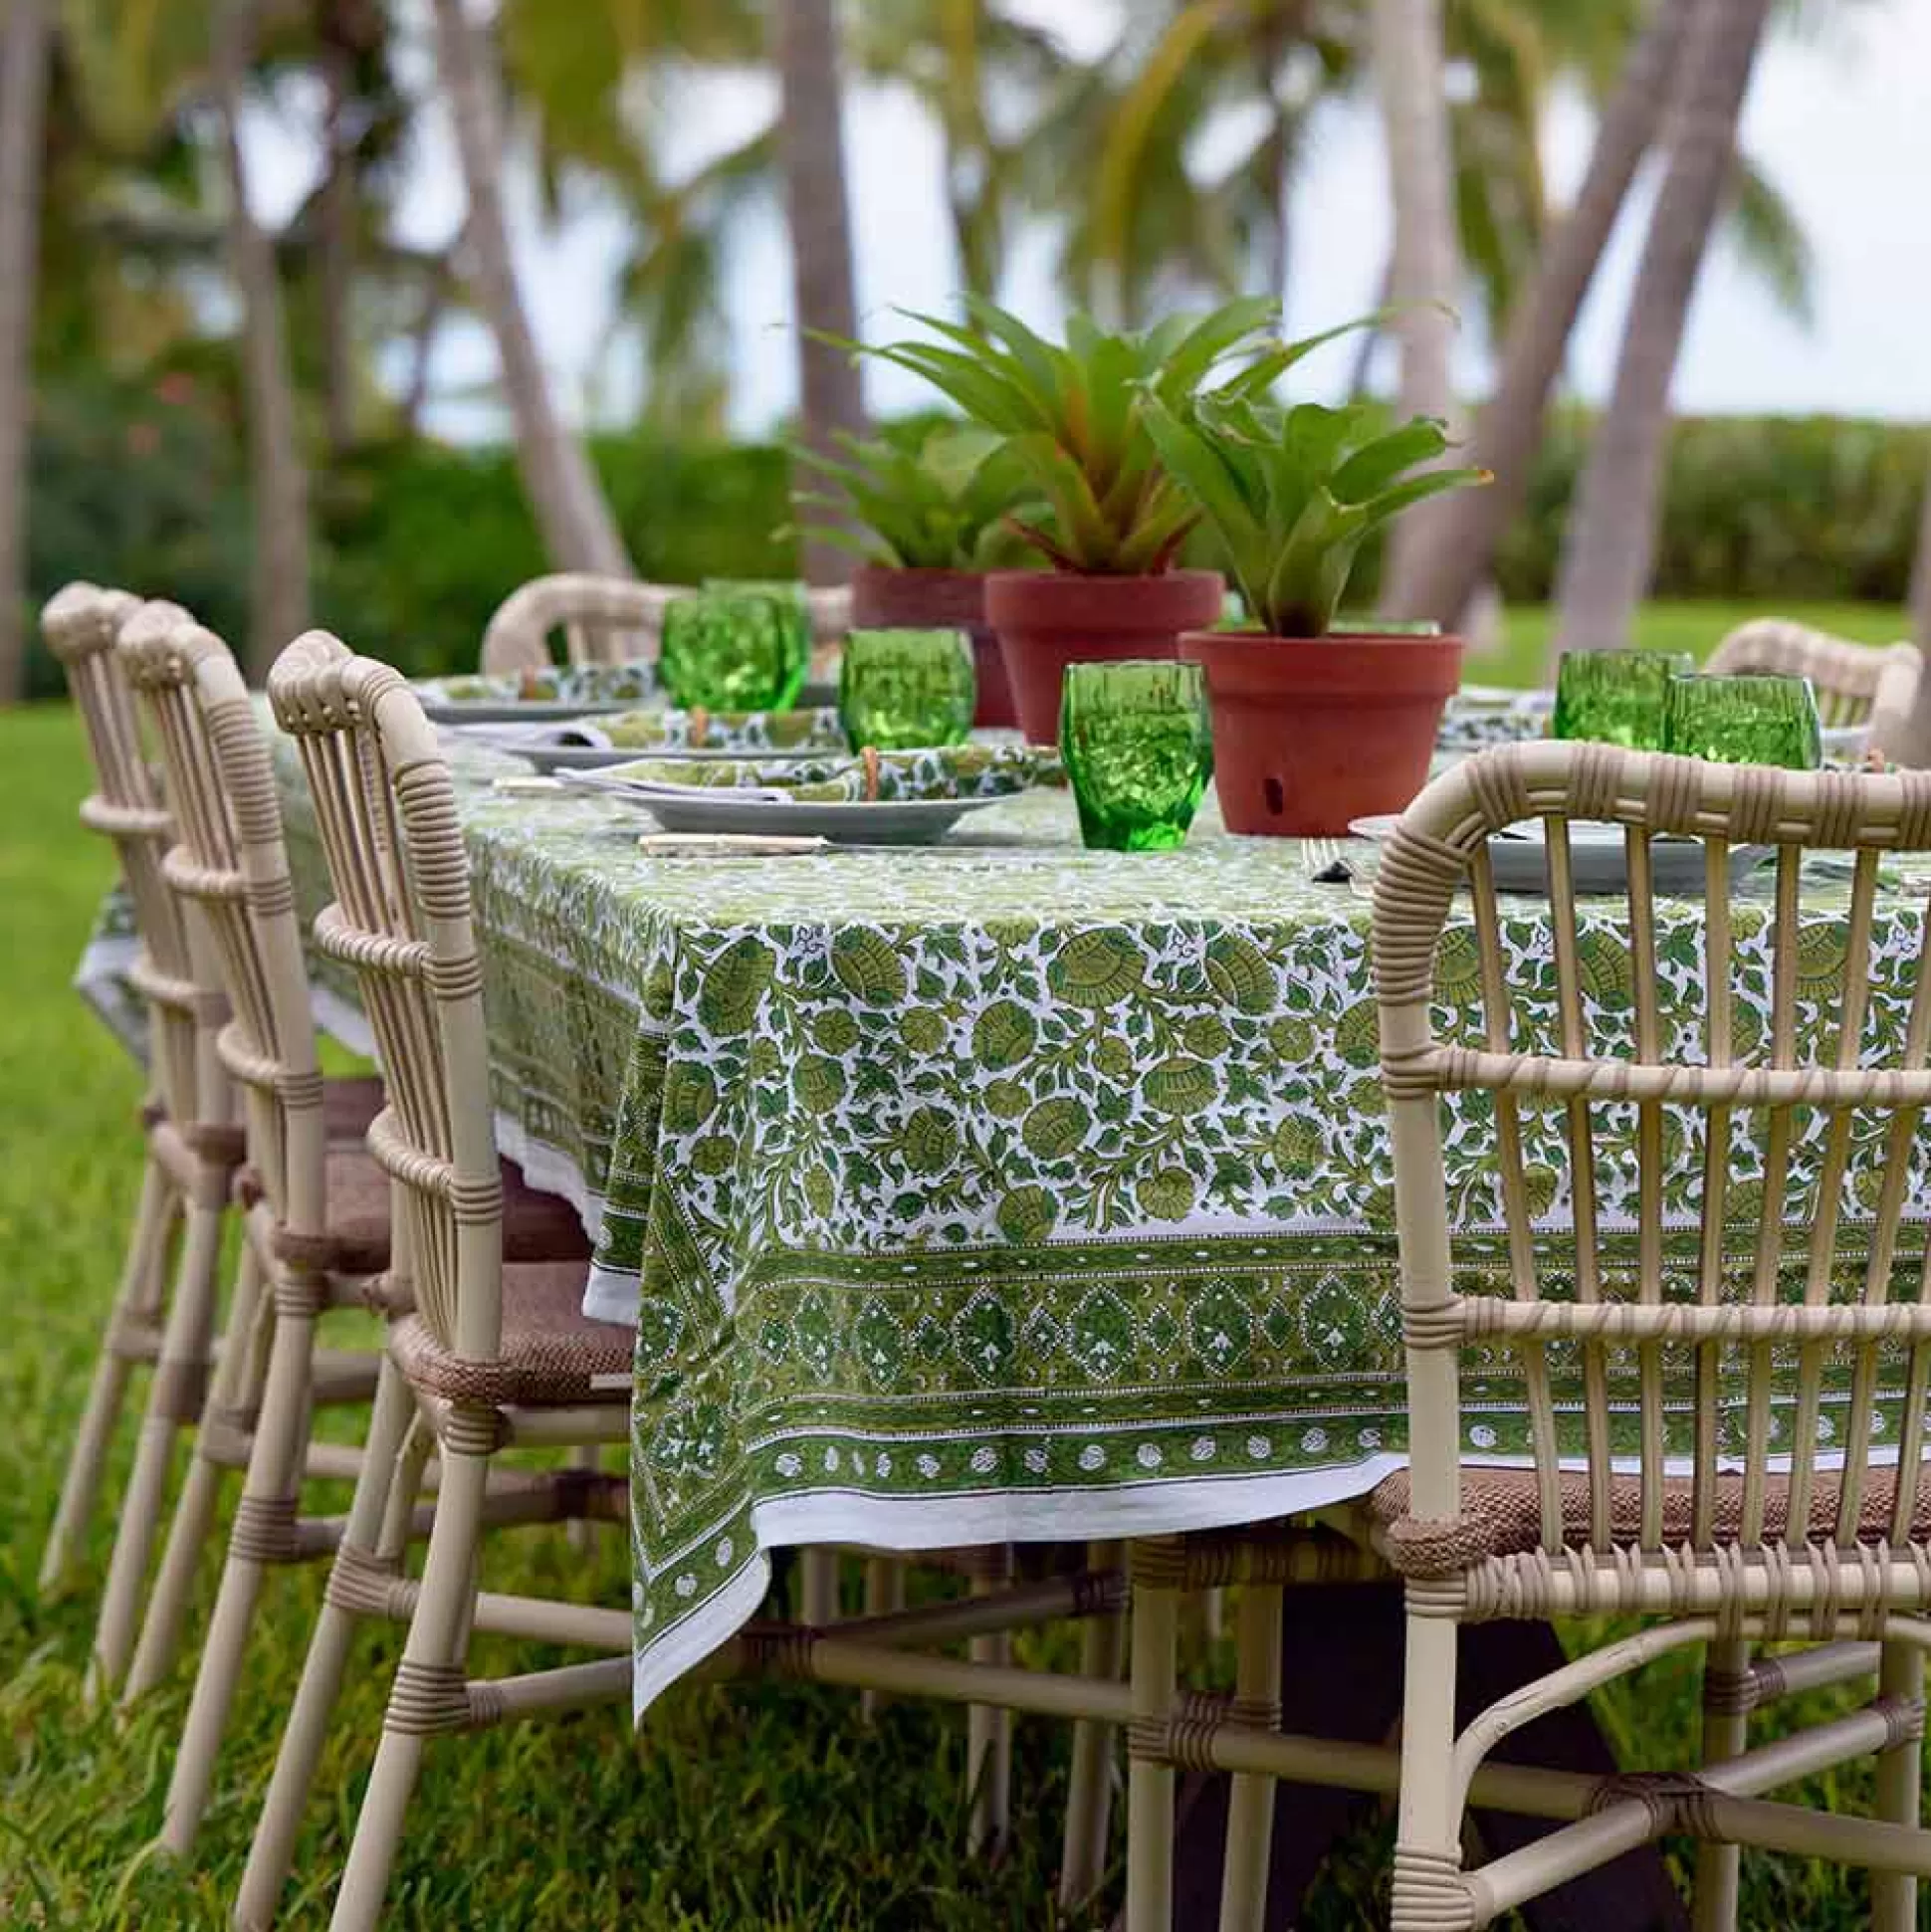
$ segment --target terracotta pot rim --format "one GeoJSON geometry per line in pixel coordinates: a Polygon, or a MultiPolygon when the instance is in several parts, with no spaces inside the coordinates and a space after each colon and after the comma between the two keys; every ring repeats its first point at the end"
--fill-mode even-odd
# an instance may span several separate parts
{"type": "Polygon", "coordinates": [[[943,578],[982,580],[993,572],[961,566],[908,566],[868,560],[860,565],[857,574],[894,579],[918,578],[930,581],[943,578]]]}
{"type": "Polygon", "coordinates": [[[1142,586],[1151,583],[1179,585],[1197,585],[1209,579],[1224,586],[1224,573],[1208,568],[1183,567],[1155,572],[1120,573],[1075,571],[1056,568],[997,568],[984,573],[989,582],[1038,585],[1100,587],[1119,585],[1142,586]]]}
{"type": "Polygon", "coordinates": [[[1411,647],[1424,654],[1451,648],[1459,652],[1465,648],[1465,638],[1451,631],[1430,636],[1404,632],[1355,631],[1331,632],[1312,637],[1241,630],[1187,630],[1180,634],[1181,644],[1209,649],[1267,646],[1278,649],[1322,652],[1346,650],[1354,646],[1387,647],[1411,647]]]}
{"type": "Polygon", "coordinates": [[[1138,575],[1108,576],[1046,571],[997,571],[987,574],[984,593],[988,619],[997,628],[1013,631],[1164,631],[1170,636],[1218,614],[1224,583],[1218,572],[1188,570],[1138,575]]]}

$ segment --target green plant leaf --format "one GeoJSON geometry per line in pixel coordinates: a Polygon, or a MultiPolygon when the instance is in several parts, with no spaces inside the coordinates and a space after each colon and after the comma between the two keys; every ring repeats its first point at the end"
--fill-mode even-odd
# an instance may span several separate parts
{"type": "Polygon", "coordinates": [[[1363,445],[1334,471],[1331,488],[1339,501],[1346,503],[1367,503],[1417,464],[1433,461],[1450,447],[1445,424],[1436,418],[1416,418],[1363,445]]]}
{"type": "Polygon", "coordinates": [[[1241,476],[1222,446],[1218,447],[1197,429],[1178,418],[1157,399],[1150,396],[1143,405],[1147,429],[1167,469],[1200,506],[1200,510],[1230,553],[1240,554],[1262,533],[1256,511],[1241,476]]]}
{"type": "Polygon", "coordinates": [[[1232,302],[1199,321],[1162,357],[1158,386],[1165,399],[1194,392],[1218,363],[1243,340],[1279,322],[1279,304],[1270,297],[1254,297],[1232,302]]]}
{"type": "Polygon", "coordinates": [[[867,352],[924,378],[977,421],[994,430],[1010,434],[1047,425],[1036,401],[995,362],[975,360],[964,353],[947,350],[935,344],[907,342],[870,348],[867,352]]]}
{"type": "Polygon", "coordinates": [[[1380,525],[1400,512],[1430,498],[1458,488],[1485,485],[1493,481],[1492,472],[1474,467],[1430,470],[1381,494],[1371,503],[1361,507],[1367,512],[1370,528],[1380,525]]]}

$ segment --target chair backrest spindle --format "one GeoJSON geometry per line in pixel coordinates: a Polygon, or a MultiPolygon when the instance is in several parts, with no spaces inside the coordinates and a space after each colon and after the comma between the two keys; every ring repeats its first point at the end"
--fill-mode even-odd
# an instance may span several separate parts
{"type": "MultiPolygon", "coordinates": [[[[666,606],[676,598],[691,594],[693,586],[645,582],[585,573],[559,573],[532,579],[506,598],[487,626],[480,656],[480,671],[496,674],[545,669],[553,663],[549,639],[552,632],[562,630],[566,663],[573,665],[635,662],[656,655],[666,606]]],[[[851,596],[843,586],[806,590],[814,644],[834,642],[851,627],[851,596]]]]}
{"type": "Polygon", "coordinates": [[[1931,851],[1931,773],[1786,772],[1545,741],[1491,749],[1442,774],[1404,814],[1377,875],[1374,945],[1408,1331],[1412,1515],[1455,1519],[1463,1453],[1458,1358],[1481,1346],[1487,1380],[1519,1374],[1546,1551],[1760,1543],[1822,1532],[1872,1540],[1870,1467],[1902,1455],[1887,1532],[1901,1538],[1918,1506],[1931,1380],[1931,1277],[1912,1195],[1925,1162],[1918,1132],[1931,1099],[1931,1001],[1923,906],[1879,901],[1881,855],[1931,851]],[[1501,1172],[1511,1290],[1456,1270],[1443,1156],[1442,1109],[1458,1109],[1455,1161],[1479,1163],[1489,1142],[1501,1172]],[[1628,997],[1609,999],[1594,971],[1616,931],[1598,917],[1579,923],[1570,821],[1620,823],[1627,874],[1628,997]],[[1543,821],[1551,877],[1545,936],[1521,908],[1504,920],[1487,852],[1490,835],[1529,818],[1543,821]],[[1438,1031],[1436,955],[1464,888],[1481,966],[1481,1026],[1438,1031]],[[1655,840],[1700,842],[1705,886],[1692,900],[1658,900],[1655,840]],[[1568,1202],[1571,1239],[1533,1232],[1523,1174],[1553,1160],[1547,1198],[1568,1202]],[[1771,893],[1737,892],[1734,854],[1742,846],[1777,849],[1771,893]],[[1848,893],[1834,867],[1815,875],[1824,903],[1806,916],[1806,853],[1850,852],[1848,893]],[[1810,1210],[1802,1249],[1787,1238],[1786,1206],[1794,1196],[1810,1210]],[[1693,1233],[1674,1233],[1665,1206],[1693,1202],[1693,1233]],[[1843,974],[1820,993],[1818,961],[1841,958],[1843,974]],[[1666,1483],[1665,1457],[1690,1480],[1666,1483]]]}
{"type": "Polygon", "coordinates": [[[137,597],[76,581],[55,594],[43,612],[43,630],[50,648],[63,667],[86,734],[96,775],[96,790],[81,804],[82,821],[113,842],[134,920],[139,951],[128,979],[148,1008],[151,1069],[157,1099],[170,1117],[179,1124],[226,1124],[232,1102],[214,1044],[226,1014],[211,937],[194,911],[180,904],[163,875],[163,856],[174,836],[168,800],[145,755],[133,701],[113,648],[121,626],[140,608],[137,597]]]}
{"type": "Polygon", "coordinates": [[[122,625],[116,652],[153,725],[174,806],[175,842],[161,864],[170,887],[198,910],[214,940],[232,1016],[216,1042],[226,1069],[248,1098],[251,1161],[276,1218],[299,1236],[320,1235],[325,1228],[325,1141],[323,1099],[300,930],[271,762],[241,671],[224,643],[171,603],[149,603],[122,625]]]}
{"type": "Polygon", "coordinates": [[[1829,728],[1868,724],[1871,747],[1888,755],[1897,755],[1904,747],[1924,663],[1917,647],[1904,641],[1885,646],[1860,645],[1785,619],[1767,618],[1749,621],[1727,634],[1707,661],[1707,671],[1726,674],[1757,672],[1809,677],[1815,689],[1823,722],[1829,728]]]}
{"type": "Polygon", "coordinates": [[[353,656],[334,637],[312,631],[291,645],[270,673],[269,692],[278,725],[298,741],[336,899],[316,921],[317,945],[357,969],[387,1089],[388,1105],[369,1132],[370,1150],[399,1185],[395,1266],[409,1271],[417,1309],[439,1340],[466,1358],[489,1360],[500,1348],[502,1198],[467,861],[448,767],[414,694],[391,667],[353,656]]]}

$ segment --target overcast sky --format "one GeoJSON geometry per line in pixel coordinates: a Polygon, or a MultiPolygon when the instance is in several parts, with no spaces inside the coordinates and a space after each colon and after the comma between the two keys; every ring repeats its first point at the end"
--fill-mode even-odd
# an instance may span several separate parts
{"type": "MultiPolygon", "coordinates": [[[[1831,0],[1806,8],[1809,30],[1781,29],[1760,58],[1745,119],[1744,143],[1796,208],[1815,250],[1816,317],[1809,328],[1785,319],[1725,248],[1706,263],[1674,391],[1682,411],[1827,411],[1931,419],[1931,231],[1923,214],[1931,173],[1931,0],[1831,0]]],[[[938,134],[902,90],[853,89],[846,124],[863,333],[878,339],[894,327],[891,307],[944,308],[959,282],[944,221],[938,134]]],[[[556,227],[541,221],[531,181],[520,171],[509,183],[519,264],[540,345],[571,413],[623,417],[637,401],[637,354],[609,347],[610,287],[624,241],[612,215],[587,206],[556,227]]],[[[1325,108],[1291,213],[1289,327],[1309,330],[1372,307],[1388,243],[1387,189],[1377,123],[1364,107],[1325,108]]],[[[740,430],[768,430],[791,405],[794,393],[787,264],[776,216],[747,231],[729,268],[728,301],[740,430]]],[[[1647,184],[1628,209],[1580,324],[1570,365],[1575,388],[1591,401],[1605,396],[1649,200],[1647,184]]],[[[446,246],[460,221],[461,193],[442,117],[432,113],[397,214],[402,238],[427,247],[446,246]]],[[[248,127],[260,211],[279,219],[313,178],[313,139],[293,114],[281,124],[262,115],[248,127]]],[[[694,85],[681,97],[692,156],[721,146],[768,113],[772,91],[760,77],[694,85]]],[[[1050,283],[1050,236],[1021,238],[1001,297],[1035,323],[1050,324],[1061,312],[1050,283]]],[[[1550,119],[1546,160],[1551,192],[1560,203],[1581,175],[1593,130],[1581,106],[1564,102],[1550,119]]],[[[436,370],[439,389],[474,393],[494,372],[494,350],[479,327],[450,327],[436,370]]],[[[1106,34],[1106,0],[1026,0],[1030,12],[1085,46],[1106,34]]],[[[867,376],[872,407],[888,411],[926,400],[915,380],[875,366],[867,376]]],[[[448,434],[490,433],[489,407],[451,400],[435,421],[448,434]]],[[[1485,376],[1481,343],[1464,341],[1466,386],[1476,392],[1485,376]]],[[[1345,376],[1346,351],[1311,366],[1311,389],[1345,376]]]]}

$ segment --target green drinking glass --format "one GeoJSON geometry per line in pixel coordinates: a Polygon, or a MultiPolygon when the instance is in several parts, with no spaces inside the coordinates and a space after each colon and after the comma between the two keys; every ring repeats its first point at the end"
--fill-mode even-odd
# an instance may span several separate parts
{"type": "Polygon", "coordinates": [[[1812,683],[1804,677],[1755,674],[1682,677],[1671,683],[1667,699],[1665,749],[1673,752],[1719,762],[1763,764],[1798,769],[1815,769],[1822,763],[1822,724],[1812,683]]]}
{"type": "Polygon", "coordinates": [[[1554,738],[1605,742],[1630,749],[1661,750],[1664,744],[1666,695],[1672,680],[1692,674],[1695,662],[1686,654],[1638,650],[1566,653],[1560,661],[1553,724],[1554,738]]]}
{"type": "Polygon", "coordinates": [[[909,750],[963,744],[969,732],[976,704],[976,676],[970,642],[963,632],[947,629],[860,629],[849,632],[843,647],[839,691],[839,713],[850,749],[909,750]]]}
{"type": "Polygon", "coordinates": [[[664,609],[658,674],[674,702],[682,708],[740,712],[789,709],[803,684],[808,660],[808,632],[780,599],[764,592],[706,590],[672,599],[664,609]]]}
{"type": "Polygon", "coordinates": [[[1074,663],[1063,674],[1060,746],[1077,804],[1083,840],[1089,848],[1134,851],[1166,851],[1183,844],[1213,765],[1206,691],[1200,666],[1182,661],[1130,660],[1074,663]]]}

